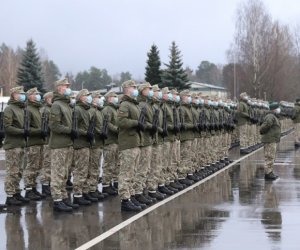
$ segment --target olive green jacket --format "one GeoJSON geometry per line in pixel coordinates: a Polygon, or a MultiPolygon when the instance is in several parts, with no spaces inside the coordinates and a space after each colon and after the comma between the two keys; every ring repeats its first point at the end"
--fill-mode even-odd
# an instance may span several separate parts
{"type": "Polygon", "coordinates": [[[28,139],[28,146],[43,145],[44,143],[44,141],[41,136],[41,115],[39,110],[43,104],[39,103],[28,101],[28,113],[29,117],[30,131],[28,139]]]}
{"type": "Polygon", "coordinates": [[[141,133],[138,129],[138,121],[140,114],[140,110],[138,106],[138,102],[134,99],[126,95],[124,95],[118,111],[118,122],[119,132],[118,136],[119,150],[124,150],[128,149],[142,146],[143,144],[141,133]]]}
{"type": "Polygon", "coordinates": [[[181,141],[192,140],[194,139],[194,134],[193,130],[194,128],[192,116],[191,105],[189,104],[182,104],[180,108],[181,108],[182,112],[183,120],[185,128],[181,133],[180,139],[181,141]]]}
{"type": "Polygon", "coordinates": [[[198,109],[197,110],[198,106],[194,104],[192,104],[191,108],[192,116],[192,120],[193,124],[195,123],[197,128],[198,129],[194,128],[194,138],[200,138],[201,136],[201,134],[197,127],[199,122],[199,117],[200,113],[198,109]]]}
{"type": "Polygon", "coordinates": [[[24,103],[19,102],[12,99],[8,100],[8,104],[4,110],[4,117],[3,122],[4,126],[5,136],[3,147],[6,150],[16,148],[21,148],[25,147],[24,130],[24,103]]]}
{"type": "Polygon", "coordinates": [[[153,118],[153,112],[152,105],[152,101],[147,98],[148,97],[143,96],[139,96],[138,100],[139,102],[139,107],[141,111],[144,106],[145,108],[145,132],[144,130],[141,134],[143,138],[143,146],[149,146],[153,144],[153,141],[151,133],[153,118]]]}
{"type": "Polygon", "coordinates": [[[73,145],[74,149],[79,149],[89,147],[91,146],[89,141],[87,137],[87,133],[88,129],[91,119],[91,112],[89,112],[90,106],[87,104],[80,101],[76,104],[75,109],[75,110],[77,117],[77,125],[78,131],[77,129],[78,136],[74,141],[73,145]]]}
{"type": "Polygon", "coordinates": [[[114,144],[118,144],[118,115],[117,108],[114,104],[110,103],[109,103],[105,105],[102,111],[103,117],[106,115],[108,115],[108,137],[105,141],[105,145],[114,144]]]}
{"type": "Polygon", "coordinates": [[[261,136],[262,134],[261,141],[264,143],[269,143],[280,142],[281,130],[280,123],[277,117],[271,112],[269,112],[265,117],[261,126],[260,131],[261,136]]]}
{"type": "Polygon", "coordinates": [[[250,118],[249,114],[249,110],[248,103],[247,105],[244,101],[240,101],[238,107],[238,125],[241,126],[247,124],[250,118]]]}
{"type": "MultiPolygon", "coordinates": [[[[40,113],[42,118],[43,114],[45,115],[46,119],[48,119],[48,126],[49,128],[49,121],[51,106],[48,104],[44,104],[46,105],[42,105],[44,106],[40,108],[40,113]]],[[[47,145],[49,142],[49,138],[50,134],[45,138],[44,144],[47,145]]],[[[49,134],[50,132],[50,128],[47,129],[49,130],[49,134]]]]}
{"type": "MultiPolygon", "coordinates": [[[[205,117],[207,125],[210,126],[211,122],[211,110],[209,106],[208,105],[204,105],[205,114],[206,118],[205,117]]],[[[208,138],[212,136],[210,135],[212,135],[210,131],[208,131],[210,130],[206,131],[205,135],[207,139],[208,138]]]]}
{"type": "Polygon", "coordinates": [[[152,110],[153,108],[153,115],[158,108],[159,112],[158,127],[157,131],[153,137],[153,143],[156,144],[163,144],[163,139],[162,135],[163,131],[162,127],[163,121],[163,114],[162,110],[160,106],[160,102],[158,101],[159,100],[153,99],[152,110]]]}
{"type": "Polygon", "coordinates": [[[299,103],[295,103],[295,105],[293,111],[292,119],[294,123],[300,123],[300,105],[299,103]]]}
{"type": "Polygon", "coordinates": [[[167,142],[174,142],[176,137],[174,133],[174,127],[173,110],[173,102],[169,101],[167,101],[163,100],[162,107],[162,113],[165,109],[166,111],[167,126],[168,132],[168,136],[164,138],[164,141],[167,142]]]}
{"type": "Polygon", "coordinates": [[[70,100],[69,98],[56,92],[54,92],[53,97],[53,103],[51,107],[49,121],[49,126],[51,130],[50,135],[49,142],[49,146],[51,149],[55,149],[68,147],[73,145],[71,138],[72,115],[72,109],[69,104],[70,100]]]}
{"type": "Polygon", "coordinates": [[[97,107],[91,107],[88,111],[90,117],[90,121],[91,123],[93,119],[95,115],[96,116],[95,119],[94,138],[93,142],[91,146],[93,148],[103,148],[103,144],[104,144],[103,140],[100,135],[101,135],[101,133],[103,125],[103,116],[100,109],[97,107]]]}

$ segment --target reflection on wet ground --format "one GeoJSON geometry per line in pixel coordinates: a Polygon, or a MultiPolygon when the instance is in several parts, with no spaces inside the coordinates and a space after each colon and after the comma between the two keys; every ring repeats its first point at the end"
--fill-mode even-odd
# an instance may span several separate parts
{"type": "MultiPolygon", "coordinates": [[[[194,189],[154,210],[93,247],[92,249],[124,249],[128,250],[143,249],[251,249],[299,249],[300,239],[298,232],[300,221],[300,151],[294,151],[292,137],[288,136],[280,145],[276,160],[275,170],[281,177],[276,183],[265,182],[263,178],[263,150],[257,152],[231,168],[226,170],[194,189]]],[[[6,214],[0,214],[0,224],[3,231],[0,237],[0,249],[74,249],[130,217],[132,214],[122,214],[120,211],[118,198],[113,198],[107,201],[83,209],[73,214],[54,214],[50,206],[50,201],[43,201],[6,214]]],[[[233,157],[238,158],[235,149],[233,157]]],[[[0,179],[3,186],[3,172],[0,179]]],[[[0,193],[0,199],[4,198],[4,194],[0,193]]]]}

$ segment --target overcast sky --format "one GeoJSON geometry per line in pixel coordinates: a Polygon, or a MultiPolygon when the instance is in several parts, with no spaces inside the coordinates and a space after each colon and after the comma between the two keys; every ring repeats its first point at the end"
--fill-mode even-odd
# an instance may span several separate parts
{"type": "MultiPolygon", "coordinates": [[[[226,63],[226,51],[229,47],[234,33],[235,17],[237,5],[242,1],[238,0],[109,0],[105,1],[97,0],[0,0],[1,11],[0,18],[0,43],[4,42],[15,48],[19,46],[24,47],[28,39],[32,38],[36,43],[38,48],[44,48],[49,56],[59,67],[63,74],[69,71],[76,73],[94,66],[101,68],[106,68],[111,75],[125,71],[130,71],[136,78],[143,78],[147,51],[154,42],[159,48],[162,62],[168,62],[169,47],[172,41],[176,42],[183,54],[184,65],[196,69],[202,60],[208,60],[215,63],[226,63]]],[[[299,0],[264,0],[266,5],[273,17],[284,23],[295,24],[300,22],[300,5],[299,0]]]]}

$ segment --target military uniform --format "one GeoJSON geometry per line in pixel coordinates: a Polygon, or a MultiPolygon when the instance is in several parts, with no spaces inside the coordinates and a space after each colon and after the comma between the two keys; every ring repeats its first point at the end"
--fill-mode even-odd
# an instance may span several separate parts
{"type": "Polygon", "coordinates": [[[293,110],[292,119],[294,124],[295,132],[295,144],[296,146],[300,146],[300,98],[298,98],[295,103],[294,109],[293,110]]]}
{"type": "MultiPolygon", "coordinates": [[[[269,112],[264,119],[260,129],[260,133],[262,134],[262,141],[264,144],[265,166],[265,178],[268,179],[276,179],[276,177],[273,173],[273,165],[275,160],[276,152],[276,145],[280,142],[280,138],[281,132],[280,123],[278,119],[275,115],[274,112],[269,112]]],[[[272,103],[271,105],[270,103],[270,110],[273,111],[279,107],[280,106],[276,103],[272,103]]]]}
{"type": "MultiPolygon", "coordinates": [[[[119,168],[119,157],[118,134],[119,129],[118,126],[118,113],[117,104],[111,103],[106,102],[102,111],[103,116],[106,117],[108,130],[107,139],[105,140],[104,161],[102,181],[103,185],[103,190],[109,194],[117,194],[116,190],[113,189],[113,184],[118,182],[119,168]]],[[[117,98],[116,92],[108,92],[105,96],[106,100],[111,97],[117,98]]]]}
{"type": "MultiPolygon", "coordinates": [[[[242,151],[250,146],[248,143],[248,137],[247,139],[248,131],[248,125],[250,117],[249,114],[249,109],[247,103],[243,100],[242,99],[239,103],[238,110],[238,121],[240,140],[240,147],[242,151]]],[[[241,94],[241,97],[243,97],[246,95],[241,94]]]]}
{"type": "MultiPolygon", "coordinates": [[[[53,103],[51,107],[49,121],[49,126],[51,131],[49,141],[49,147],[51,150],[51,192],[54,202],[58,202],[57,204],[68,197],[65,185],[68,175],[68,171],[71,165],[72,161],[72,146],[73,144],[71,139],[72,121],[72,110],[69,104],[71,102],[69,97],[54,91],[53,96],[53,103]]],[[[60,80],[55,83],[56,87],[63,85],[70,85],[66,79],[60,80]]]]}
{"type": "MultiPolygon", "coordinates": [[[[40,101],[32,101],[28,100],[28,113],[30,129],[27,146],[27,163],[24,172],[24,182],[25,186],[26,194],[25,196],[31,199],[36,200],[40,199],[41,195],[36,191],[36,180],[38,175],[41,168],[40,160],[42,155],[42,149],[44,142],[41,136],[41,115],[39,111],[42,105],[40,101]]],[[[36,87],[27,91],[27,96],[34,95],[40,95],[36,87]]]]}
{"type": "MultiPolygon", "coordinates": [[[[40,176],[40,180],[42,184],[42,190],[46,195],[50,195],[51,170],[51,151],[48,145],[49,141],[50,129],[49,131],[48,122],[49,120],[51,107],[52,103],[45,103],[43,107],[40,110],[41,116],[45,123],[48,131],[43,131],[48,133],[43,136],[45,136],[43,148],[42,153],[42,160],[41,158],[42,164],[40,176]]],[[[51,92],[47,92],[49,93],[44,94],[44,99],[51,98],[52,100],[53,96],[53,93],[51,92]]]]}
{"type": "Polygon", "coordinates": [[[7,196],[6,205],[21,205],[23,202],[19,201],[17,196],[20,195],[20,186],[19,184],[22,177],[22,173],[23,171],[22,166],[24,158],[24,149],[25,145],[24,132],[23,125],[24,127],[24,102],[19,100],[15,100],[12,96],[14,94],[23,94],[25,97],[25,94],[22,87],[16,87],[10,90],[11,96],[6,107],[4,111],[4,126],[5,136],[4,143],[3,147],[5,151],[5,165],[6,171],[4,187],[7,196]]]}

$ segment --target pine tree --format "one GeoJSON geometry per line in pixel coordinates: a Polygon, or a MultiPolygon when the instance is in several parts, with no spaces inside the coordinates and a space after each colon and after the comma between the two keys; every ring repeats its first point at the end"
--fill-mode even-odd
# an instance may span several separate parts
{"type": "Polygon", "coordinates": [[[156,84],[161,85],[162,80],[161,79],[161,73],[162,73],[160,69],[161,63],[159,55],[159,51],[156,45],[154,43],[151,47],[150,51],[147,54],[148,58],[147,63],[145,75],[145,80],[150,83],[152,84],[156,84]]]}
{"type": "Polygon", "coordinates": [[[35,44],[33,40],[29,40],[26,47],[17,75],[17,84],[23,86],[24,86],[24,90],[26,91],[31,88],[36,87],[41,91],[43,91],[43,85],[42,68],[38,54],[36,50],[35,44]]]}
{"type": "Polygon", "coordinates": [[[180,53],[181,53],[178,49],[178,48],[174,41],[173,40],[170,50],[170,57],[169,55],[170,60],[169,64],[165,64],[167,67],[164,71],[162,75],[162,84],[159,86],[162,87],[177,88],[177,90],[181,90],[189,88],[190,84],[186,83],[188,82],[188,77],[185,71],[182,66],[183,66],[183,64],[180,53]]]}

